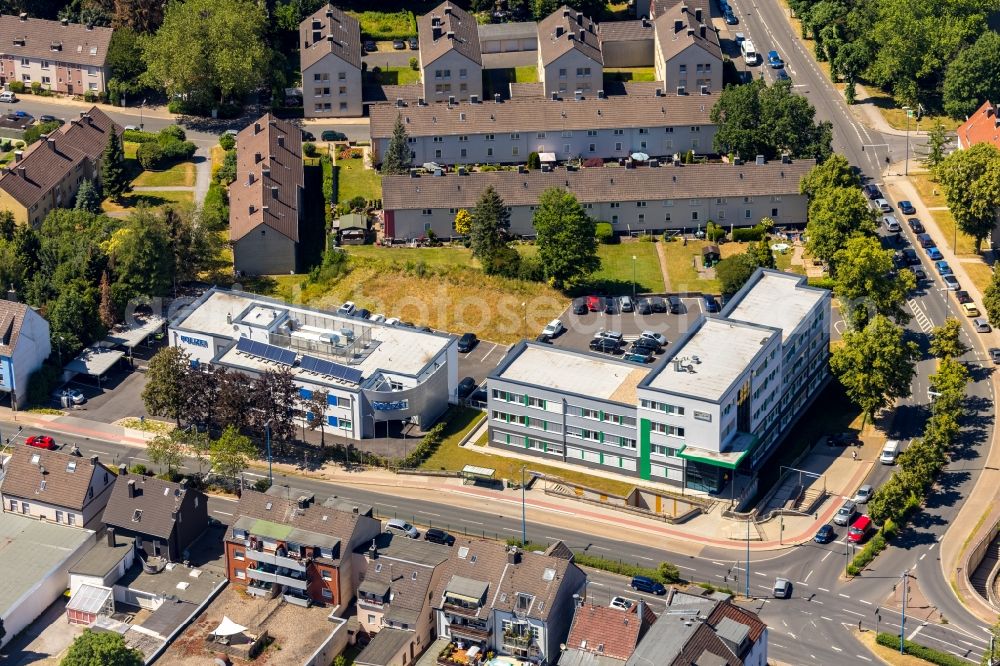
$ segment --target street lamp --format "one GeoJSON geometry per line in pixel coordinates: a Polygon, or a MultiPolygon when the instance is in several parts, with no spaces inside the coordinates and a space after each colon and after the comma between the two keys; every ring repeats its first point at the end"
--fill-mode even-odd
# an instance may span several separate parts
{"type": "Polygon", "coordinates": [[[636,256],[632,254],[632,266],[633,270],[632,285],[632,295],[633,301],[635,301],[636,295],[636,256]]]}
{"type": "Polygon", "coordinates": [[[266,441],[266,447],[268,463],[268,473],[269,486],[273,484],[272,458],[271,447],[271,420],[268,420],[265,425],[266,441]]]}
{"type": "Polygon", "coordinates": [[[527,303],[522,301],[523,318],[523,322],[522,326],[523,336],[527,338],[527,303]]]}
{"type": "Polygon", "coordinates": [[[525,499],[525,490],[524,473],[527,465],[522,465],[520,469],[521,473],[521,484],[522,524],[522,547],[526,547],[527,543],[526,538],[526,522],[525,499]]]}
{"type": "Polygon", "coordinates": [[[905,628],[907,596],[908,578],[908,569],[902,573],[903,597],[900,636],[900,653],[901,655],[905,653],[905,648],[904,644],[905,636],[905,628]]]}

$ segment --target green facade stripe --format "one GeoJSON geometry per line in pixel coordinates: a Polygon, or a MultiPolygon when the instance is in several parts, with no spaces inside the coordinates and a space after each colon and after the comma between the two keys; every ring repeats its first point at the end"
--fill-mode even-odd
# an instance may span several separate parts
{"type": "Polygon", "coordinates": [[[639,449],[638,470],[640,478],[646,480],[651,480],[651,467],[650,460],[651,446],[650,442],[651,426],[650,420],[643,418],[639,418],[639,449]]]}

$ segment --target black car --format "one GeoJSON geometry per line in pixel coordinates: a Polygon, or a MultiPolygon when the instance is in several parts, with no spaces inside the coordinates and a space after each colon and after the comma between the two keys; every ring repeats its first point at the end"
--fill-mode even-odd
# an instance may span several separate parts
{"type": "Polygon", "coordinates": [[[955,292],[955,296],[957,300],[960,304],[969,303],[973,302],[971,298],[966,290],[960,290],[955,292]]]}
{"type": "Polygon", "coordinates": [[[832,526],[827,524],[820,527],[814,537],[814,541],[817,543],[824,544],[831,542],[836,538],[836,533],[832,526]]]}
{"type": "Polygon", "coordinates": [[[653,313],[652,305],[649,299],[642,298],[644,299],[639,299],[636,305],[636,312],[643,315],[647,315],[653,313]]]}
{"type": "Polygon", "coordinates": [[[370,309],[361,308],[356,310],[352,316],[358,319],[369,319],[371,315],[370,309]]]}
{"type": "Polygon", "coordinates": [[[900,210],[902,214],[907,215],[912,215],[916,212],[914,207],[910,201],[906,200],[901,200],[898,204],[900,210]]]}
{"type": "Polygon", "coordinates": [[[917,281],[920,282],[927,279],[927,275],[923,269],[919,267],[916,267],[911,269],[917,281]]]}
{"type": "Polygon", "coordinates": [[[468,332],[462,335],[459,340],[457,346],[459,352],[466,353],[472,350],[478,342],[477,336],[474,333],[468,332]]]}
{"type": "Polygon", "coordinates": [[[411,37],[408,41],[408,45],[410,50],[419,50],[419,43],[417,37],[411,37]]]}
{"type": "Polygon", "coordinates": [[[543,333],[537,336],[535,340],[536,342],[548,344],[552,344],[552,339],[550,335],[543,333]]]}
{"type": "Polygon", "coordinates": [[[604,298],[603,312],[606,314],[616,314],[616,299],[612,298],[604,298]]]}
{"type": "Polygon", "coordinates": [[[375,41],[371,40],[366,40],[363,45],[364,50],[367,52],[374,52],[378,49],[375,41]]]}
{"type": "Polygon", "coordinates": [[[587,299],[583,297],[573,299],[572,304],[572,310],[573,314],[587,314],[589,310],[587,303],[587,299]]]}
{"type": "Polygon", "coordinates": [[[334,142],[339,141],[347,141],[347,137],[344,133],[332,130],[326,130],[321,133],[321,139],[324,141],[334,142]]]}
{"type": "Polygon", "coordinates": [[[922,248],[928,248],[935,247],[936,245],[933,239],[926,233],[919,233],[917,236],[917,240],[922,248]]]}
{"type": "Polygon", "coordinates": [[[482,388],[478,388],[469,396],[468,400],[471,402],[486,403],[487,401],[487,394],[486,390],[482,388]]]}
{"type": "Polygon", "coordinates": [[[863,191],[869,200],[874,200],[882,198],[882,195],[878,187],[874,183],[870,183],[863,186],[863,191]]]}
{"type": "Polygon", "coordinates": [[[455,541],[455,537],[440,529],[436,528],[428,528],[425,533],[425,540],[429,542],[440,544],[448,546],[452,546],[455,541]]]}
{"type": "Polygon", "coordinates": [[[921,263],[918,255],[915,249],[911,247],[907,247],[901,251],[906,260],[907,265],[918,265],[921,263]]]}
{"type": "Polygon", "coordinates": [[[657,313],[667,313],[667,305],[665,300],[661,297],[654,297],[650,299],[651,304],[652,312],[657,313]]]}
{"type": "Polygon", "coordinates": [[[315,135],[310,132],[306,130],[301,130],[303,142],[304,141],[312,142],[316,140],[315,135]]]}
{"type": "Polygon", "coordinates": [[[464,377],[458,384],[456,391],[457,396],[461,399],[470,395],[476,388],[476,382],[474,378],[470,377],[464,377]]]}
{"type": "Polygon", "coordinates": [[[681,300],[678,296],[668,296],[667,301],[670,314],[682,314],[684,307],[681,300]]]}
{"type": "Polygon", "coordinates": [[[38,117],[38,121],[41,123],[57,122],[61,125],[65,124],[65,120],[49,115],[44,114],[38,117]]]}
{"type": "Polygon", "coordinates": [[[590,350],[595,351],[613,354],[619,352],[620,348],[620,343],[616,340],[603,337],[599,337],[592,340],[589,344],[590,350]]]}
{"type": "Polygon", "coordinates": [[[907,218],[907,223],[911,229],[915,234],[920,234],[925,232],[924,227],[919,219],[915,217],[910,217],[912,218],[907,218]]]}
{"type": "Polygon", "coordinates": [[[654,341],[648,338],[640,338],[633,342],[631,346],[630,351],[641,354],[655,354],[661,352],[661,347],[654,341]]]}
{"type": "Polygon", "coordinates": [[[431,327],[425,325],[423,326],[416,327],[416,329],[422,332],[426,332],[429,333],[434,331],[431,327]]]}
{"type": "Polygon", "coordinates": [[[893,258],[893,264],[897,269],[901,269],[907,267],[908,265],[906,257],[902,251],[895,251],[893,258]]]}

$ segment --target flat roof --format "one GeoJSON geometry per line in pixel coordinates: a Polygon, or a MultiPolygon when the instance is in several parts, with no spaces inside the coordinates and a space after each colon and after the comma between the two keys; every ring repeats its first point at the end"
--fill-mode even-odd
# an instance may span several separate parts
{"type": "Polygon", "coordinates": [[[124,357],[125,353],[119,350],[114,350],[108,347],[102,346],[102,343],[98,343],[83,350],[76,358],[66,365],[65,370],[96,377],[103,375],[111,369],[120,359],[124,357]]]}
{"type": "Polygon", "coordinates": [[[391,660],[415,638],[414,632],[388,627],[382,627],[354,661],[361,666],[387,666],[391,660]]]}
{"type": "Polygon", "coordinates": [[[512,39],[516,38],[525,39],[537,39],[538,26],[536,22],[531,21],[529,22],[520,22],[498,23],[482,24],[478,25],[478,30],[480,41],[498,39],[512,39]]]}
{"type": "Polygon", "coordinates": [[[778,332],[756,325],[714,317],[700,319],[693,331],[671,354],[642,387],[716,401],[720,399],[738,377],[745,372],[763,345],[778,332]],[[690,371],[683,369],[677,370],[672,360],[683,360],[690,371]]]}
{"type": "Polygon", "coordinates": [[[140,344],[149,336],[161,329],[165,322],[164,318],[158,315],[137,315],[135,319],[136,323],[132,325],[126,325],[122,329],[109,332],[105,340],[116,345],[121,345],[127,348],[133,348],[140,344]]]}
{"type": "Polygon", "coordinates": [[[650,368],[592,353],[556,348],[550,345],[527,342],[519,352],[517,348],[512,352],[517,355],[495,375],[501,379],[515,381],[558,391],[583,394],[589,397],[633,405],[636,403],[636,386],[649,374],[650,368]]]}
{"type": "Polygon", "coordinates": [[[136,562],[116,584],[134,590],[162,597],[172,595],[180,600],[198,605],[211,596],[218,586],[226,582],[225,578],[215,573],[202,569],[191,568],[177,563],[168,563],[160,573],[152,574],[144,572],[140,563],[136,562]]]}
{"type": "Polygon", "coordinates": [[[805,276],[774,271],[763,271],[748,283],[748,289],[737,294],[727,305],[724,315],[731,319],[782,329],[783,341],[787,338],[818,303],[829,297],[829,291],[808,287],[805,276]]]}
{"type": "Polygon", "coordinates": [[[113,570],[128,554],[134,547],[134,538],[122,535],[116,534],[115,539],[116,544],[113,548],[108,545],[106,539],[106,534],[102,534],[92,548],[82,557],[70,567],[69,573],[87,576],[96,576],[103,577],[113,570]]]}
{"type": "Polygon", "coordinates": [[[73,555],[80,546],[92,538],[94,531],[50,523],[12,513],[3,513],[0,522],[0,571],[5,572],[0,578],[0,616],[6,615],[13,605],[48,573],[73,555]]]}
{"type": "Polygon", "coordinates": [[[205,299],[181,319],[176,319],[172,326],[222,337],[232,337],[234,333],[232,322],[227,321],[227,316],[234,319],[254,302],[254,298],[250,295],[237,292],[232,292],[221,290],[212,290],[205,299]]]}

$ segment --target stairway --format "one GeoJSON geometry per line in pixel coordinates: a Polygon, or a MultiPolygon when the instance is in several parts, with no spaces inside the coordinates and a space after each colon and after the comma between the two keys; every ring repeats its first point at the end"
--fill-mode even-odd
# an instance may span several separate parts
{"type": "Polygon", "coordinates": [[[970,581],[974,589],[983,599],[990,600],[989,589],[992,582],[990,578],[1000,558],[1000,534],[998,534],[989,545],[982,561],[970,577],[970,581]]]}
{"type": "Polygon", "coordinates": [[[805,513],[809,513],[818,501],[820,501],[826,492],[821,488],[810,488],[804,490],[790,508],[795,511],[805,513]]]}

